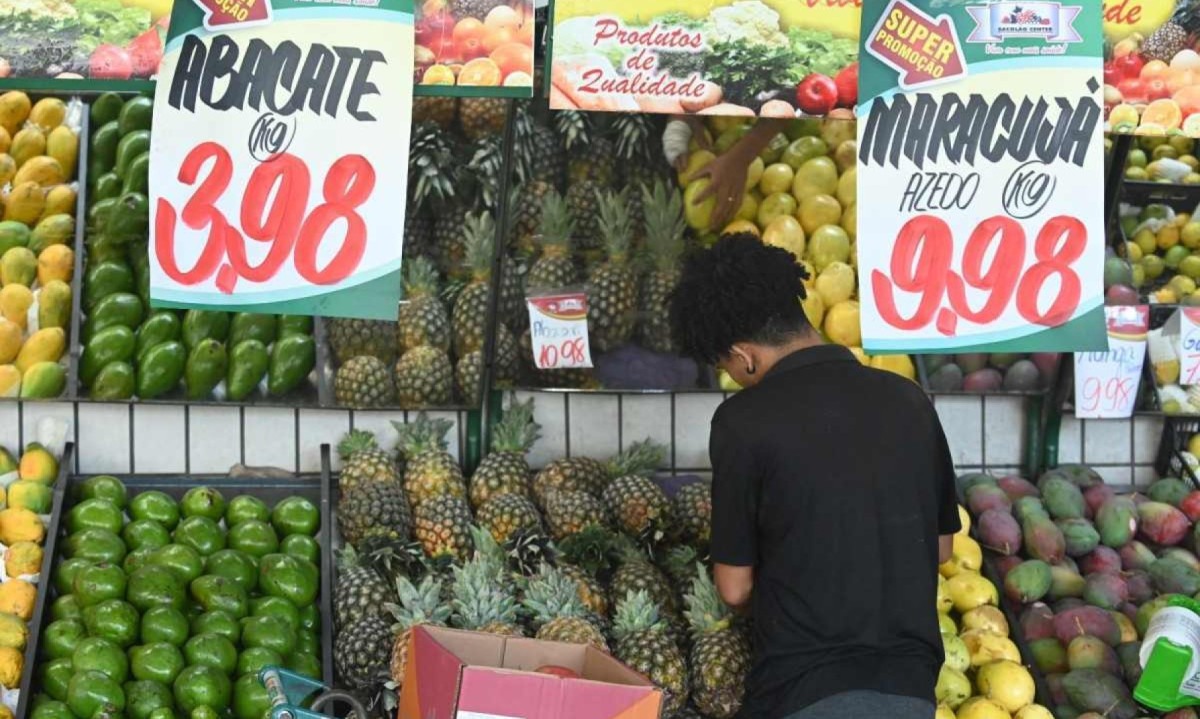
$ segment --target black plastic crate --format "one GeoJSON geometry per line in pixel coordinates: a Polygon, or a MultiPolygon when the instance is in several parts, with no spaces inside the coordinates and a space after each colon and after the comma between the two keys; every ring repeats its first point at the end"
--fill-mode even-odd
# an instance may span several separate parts
{"type": "MultiPolygon", "coordinates": [[[[316,537],[321,549],[319,595],[321,617],[322,681],[331,687],[333,679],[332,573],[333,505],[331,499],[330,447],[322,444],[322,471],[318,474],[305,474],[284,478],[266,477],[262,478],[201,475],[114,475],[124,483],[132,495],[142,491],[159,490],[177,499],[194,486],[208,486],[219,490],[228,497],[238,494],[252,495],[270,504],[291,496],[302,496],[313,502],[320,509],[322,521],[316,537]]],[[[76,503],[75,490],[81,482],[94,475],[66,475],[65,469],[56,487],[52,525],[47,535],[42,570],[42,579],[26,652],[26,661],[16,719],[24,719],[30,715],[33,696],[32,673],[36,671],[40,634],[47,624],[49,605],[56,597],[51,576],[58,563],[57,542],[66,531],[60,519],[76,503]]],[[[64,453],[63,468],[68,466],[68,455],[64,453]]]]}
{"type": "Polygon", "coordinates": [[[1168,416],[1164,418],[1164,426],[1154,467],[1159,476],[1178,476],[1191,482],[1194,488],[1200,489],[1200,480],[1195,472],[1182,457],[1182,453],[1186,451],[1188,442],[1192,435],[1200,432],[1200,417],[1193,415],[1186,416],[1168,416]]]}

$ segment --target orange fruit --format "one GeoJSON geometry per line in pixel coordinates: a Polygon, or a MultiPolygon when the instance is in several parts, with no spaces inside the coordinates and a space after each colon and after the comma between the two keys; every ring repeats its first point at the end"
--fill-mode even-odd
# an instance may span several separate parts
{"type": "Polygon", "coordinates": [[[510,43],[514,41],[515,35],[513,30],[506,28],[501,28],[487,27],[483,40],[483,45],[486,51],[490,53],[502,46],[510,43]]]}
{"type": "Polygon", "coordinates": [[[523,24],[517,34],[516,41],[532,46],[534,44],[535,24],[531,19],[523,24]]]}
{"type": "Polygon", "coordinates": [[[455,76],[453,71],[448,67],[444,65],[433,65],[426,70],[422,78],[422,84],[427,85],[455,85],[455,76]]]}
{"type": "Polygon", "coordinates": [[[1200,85],[1194,85],[1182,88],[1174,93],[1173,98],[1178,104],[1183,115],[1187,116],[1195,113],[1200,112],[1200,85]]]}
{"type": "Polygon", "coordinates": [[[518,30],[521,24],[521,16],[512,7],[505,5],[499,5],[491,10],[485,20],[485,25],[490,28],[503,28],[514,32],[518,30]]]}
{"type": "Polygon", "coordinates": [[[533,51],[531,46],[518,43],[507,43],[498,47],[490,53],[490,59],[498,65],[502,74],[507,77],[510,73],[519,72],[532,73],[533,65],[533,51]]]}
{"type": "Polygon", "coordinates": [[[1174,70],[1170,71],[1166,78],[1168,90],[1173,93],[1178,91],[1183,88],[1196,85],[1200,85],[1200,73],[1190,69],[1183,70],[1174,70]]]}
{"type": "Polygon", "coordinates": [[[473,57],[481,56],[482,43],[486,30],[482,22],[475,18],[464,18],[454,26],[452,36],[454,43],[465,53],[468,48],[476,48],[480,50],[473,57]]]}
{"type": "Polygon", "coordinates": [[[502,79],[502,73],[496,63],[489,58],[477,58],[466,63],[459,74],[458,79],[459,85],[466,86],[486,86],[491,87],[500,86],[502,79]]]}
{"type": "Polygon", "coordinates": [[[1143,112],[1141,120],[1143,124],[1155,124],[1170,129],[1178,128],[1181,124],[1183,119],[1183,114],[1178,103],[1172,99],[1160,99],[1150,103],[1143,112]]]}

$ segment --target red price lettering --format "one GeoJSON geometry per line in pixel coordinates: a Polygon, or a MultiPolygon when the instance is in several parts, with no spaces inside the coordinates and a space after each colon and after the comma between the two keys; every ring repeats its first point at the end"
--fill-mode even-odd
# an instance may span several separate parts
{"type": "Polygon", "coordinates": [[[217,143],[209,142],[196,146],[185,159],[177,177],[181,183],[198,186],[179,216],[170,202],[160,197],[157,208],[154,243],[156,256],[166,275],[181,285],[196,285],[217,274],[216,286],[224,293],[232,293],[239,278],[261,283],[275,277],[290,255],[299,276],[314,284],[325,285],[338,283],[355,272],[366,250],[366,223],[356,211],[368,200],[374,190],[376,174],[370,162],[362,155],[347,155],[334,162],[323,182],[323,203],[309,211],[307,204],[312,181],[309,169],[302,159],[287,153],[278,154],[271,162],[259,164],[251,175],[240,207],[240,231],[232,226],[216,206],[232,179],[233,164],[229,153],[217,143]],[[175,226],[180,218],[190,230],[209,229],[208,238],[193,269],[185,271],[178,266],[175,250],[175,226]],[[340,220],[347,224],[341,246],[323,269],[317,267],[317,254],[331,227],[340,220]],[[249,261],[246,249],[246,239],[271,244],[266,255],[256,266],[249,261]],[[212,159],[212,166],[207,176],[200,180],[200,170],[212,159]]]}
{"type": "Polygon", "coordinates": [[[1050,219],[1039,233],[1034,245],[1035,264],[1025,270],[1026,236],[1023,227],[1013,219],[999,216],[987,219],[975,228],[964,247],[961,272],[953,271],[953,235],[947,223],[934,215],[920,215],[907,222],[901,229],[893,249],[889,274],[875,270],[871,279],[876,304],[883,321],[897,329],[906,331],[921,330],[936,320],[937,329],[946,336],[955,335],[959,317],[981,325],[996,321],[1015,298],[1018,314],[1029,323],[1052,327],[1063,323],[1075,312],[1081,297],[1081,281],[1070,266],[1082,256],[1086,246],[1086,227],[1076,218],[1061,216],[1050,219]],[[895,290],[921,295],[914,314],[907,318],[900,315],[895,290]],[[1058,293],[1045,313],[1038,308],[1038,301],[1045,283],[1055,275],[1059,278],[1058,293]],[[968,300],[967,286],[986,293],[986,302],[976,311],[968,300]]]}
{"type": "Polygon", "coordinates": [[[542,368],[571,367],[582,365],[585,361],[584,344],[585,338],[580,337],[566,340],[558,344],[548,343],[543,345],[539,354],[538,366],[542,368]]]}
{"type": "Polygon", "coordinates": [[[1106,380],[1095,376],[1086,378],[1083,388],[1084,411],[1091,413],[1103,408],[1108,411],[1115,411],[1131,402],[1132,378],[1111,377],[1106,380]]]}

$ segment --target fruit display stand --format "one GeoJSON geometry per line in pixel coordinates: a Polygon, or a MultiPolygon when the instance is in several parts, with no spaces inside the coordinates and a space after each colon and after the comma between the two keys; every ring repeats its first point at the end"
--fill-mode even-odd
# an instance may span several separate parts
{"type": "MultiPolygon", "coordinates": [[[[289,498],[302,498],[319,512],[319,528],[313,533],[320,562],[314,612],[319,616],[320,628],[316,637],[312,637],[310,643],[316,643],[315,650],[320,654],[299,664],[293,664],[294,654],[278,655],[287,666],[295,666],[303,674],[315,669],[314,663],[319,663],[320,671],[313,677],[322,681],[328,686],[332,683],[333,671],[332,649],[333,645],[332,608],[332,534],[331,473],[329,467],[329,448],[325,445],[322,449],[323,469],[318,475],[277,476],[223,476],[219,477],[201,476],[158,476],[138,475],[106,478],[103,485],[95,489],[90,488],[89,477],[71,475],[59,489],[58,502],[60,517],[67,517],[73,509],[89,501],[107,504],[106,500],[95,497],[104,497],[116,486],[123,486],[132,500],[142,493],[158,493],[159,497],[169,497],[178,502],[185,499],[189,492],[205,492],[196,488],[203,487],[215,490],[225,498],[232,499],[238,495],[253,498],[247,505],[256,504],[255,514],[273,505],[278,505],[289,498]],[[81,493],[95,495],[90,499],[84,499],[81,493]]],[[[62,598],[61,587],[56,586],[65,576],[58,571],[66,561],[62,555],[62,548],[67,540],[69,524],[65,519],[57,524],[58,536],[52,538],[46,554],[47,561],[52,561],[53,565],[45,568],[46,588],[39,594],[39,604],[36,611],[39,621],[35,632],[37,647],[30,645],[31,657],[37,657],[52,664],[55,656],[61,656],[66,647],[71,645],[71,632],[65,632],[52,639],[47,635],[47,630],[58,620],[63,620],[55,614],[70,615],[65,603],[56,601],[62,598]],[[57,642],[53,651],[46,643],[51,641],[57,642]]],[[[22,719],[30,715],[35,699],[32,692],[22,691],[16,716],[22,719]]],[[[70,670],[65,665],[43,671],[60,672],[55,678],[45,675],[39,686],[44,691],[50,682],[61,682],[70,678],[62,672],[70,670]]],[[[265,693],[254,693],[254,706],[264,709],[265,693]]],[[[219,579],[217,575],[212,575],[210,584],[218,585],[222,582],[236,582],[236,579],[219,579]]],[[[195,601],[204,601],[193,582],[192,595],[195,601]]],[[[214,622],[212,631],[226,637],[225,631],[214,622]]],[[[235,704],[241,699],[241,690],[235,687],[233,694],[235,704]]],[[[220,528],[220,545],[224,546],[226,528],[220,528]]],[[[296,551],[302,556],[309,553],[302,548],[277,551],[296,551]]],[[[151,667],[149,662],[146,671],[167,671],[159,667],[151,667]]],[[[240,705],[236,708],[235,715],[244,715],[240,705]]],[[[175,686],[177,698],[181,694],[178,681],[175,686]]],[[[76,635],[75,641],[86,641],[83,637],[76,635]]],[[[272,642],[268,641],[258,646],[267,647],[272,642]]],[[[187,636],[177,637],[180,644],[187,636]]],[[[272,616],[264,610],[263,617],[272,616]]],[[[259,652],[265,657],[271,652],[259,652]]],[[[124,523],[128,529],[129,523],[127,518],[124,523]]],[[[239,522],[234,526],[246,526],[239,522]]],[[[270,597],[281,596],[272,593],[270,597]]],[[[264,606],[270,600],[263,600],[264,606]]],[[[267,554],[274,557],[283,555],[267,554]]],[[[247,689],[247,697],[252,694],[247,689]]],[[[204,504],[211,508],[213,504],[204,504]]]]}

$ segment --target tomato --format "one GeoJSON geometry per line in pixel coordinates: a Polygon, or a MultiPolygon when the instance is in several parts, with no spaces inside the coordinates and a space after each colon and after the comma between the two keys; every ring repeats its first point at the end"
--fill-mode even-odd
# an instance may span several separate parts
{"type": "Polygon", "coordinates": [[[1167,82],[1161,78],[1155,78],[1145,82],[1147,97],[1150,100],[1169,98],[1172,94],[1167,82]]]}
{"type": "Polygon", "coordinates": [[[1122,76],[1126,78],[1134,78],[1138,77],[1145,63],[1141,57],[1135,53],[1130,54],[1114,59],[1112,62],[1122,76]]]}
{"type": "Polygon", "coordinates": [[[107,44],[98,46],[92,54],[89,60],[89,76],[94,79],[110,79],[125,80],[130,78],[133,73],[133,62],[129,54],[123,49],[117,46],[107,44]]]}
{"type": "Polygon", "coordinates": [[[1125,77],[1111,61],[1104,65],[1104,84],[1116,87],[1115,86],[1125,77]]]}
{"type": "Polygon", "coordinates": [[[1147,90],[1146,83],[1142,80],[1135,77],[1123,79],[1117,86],[1123,97],[1125,102],[1133,104],[1139,103],[1143,103],[1147,101],[1147,90]]]}
{"type": "Polygon", "coordinates": [[[133,73],[138,77],[150,77],[156,74],[163,55],[163,44],[157,27],[152,27],[130,42],[126,47],[133,65],[133,73]]]}

